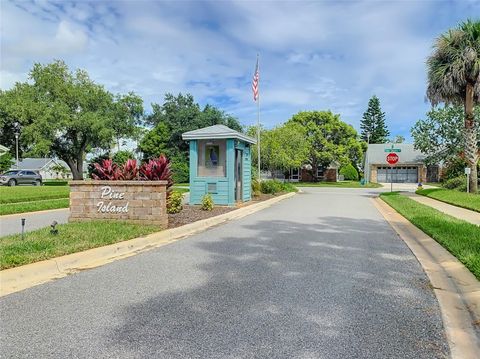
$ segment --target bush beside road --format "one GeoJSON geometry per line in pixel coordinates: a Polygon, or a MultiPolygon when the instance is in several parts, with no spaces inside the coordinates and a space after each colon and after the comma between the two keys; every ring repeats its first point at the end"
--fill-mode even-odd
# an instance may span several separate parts
{"type": "Polygon", "coordinates": [[[381,198],[403,216],[420,229],[439,243],[457,258],[480,280],[480,232],[479,227],[456,218],[450,216],[428,206],[419,203],[405,196],[401,195],[397,192],[381,194],[381,198]]]}

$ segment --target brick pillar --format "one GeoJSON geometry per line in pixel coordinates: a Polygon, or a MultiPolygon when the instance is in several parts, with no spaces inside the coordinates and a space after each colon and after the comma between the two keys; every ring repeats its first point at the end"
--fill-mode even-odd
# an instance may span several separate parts
{"type": "Polygon", "coordinates": [[[166,181],[73,181],[69,182],[70,188],[70,214],[69,221],[109,220],[116,221],[123,221],[141,224],[152,224],[162,226],[166,228],[168,224],[168,216],[166,210],[166,181]]]}

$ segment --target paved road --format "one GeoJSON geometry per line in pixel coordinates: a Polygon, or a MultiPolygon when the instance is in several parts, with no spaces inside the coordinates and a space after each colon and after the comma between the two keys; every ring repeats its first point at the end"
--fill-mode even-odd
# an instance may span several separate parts
{"type": "Polygon", "coordinates": [[[21,219],[26,218],[25,227],[25,231],[30,231],[48,226],[54,221],[58,223],[68,223],[69,209],[58,209],[56,210],[46,211],[27,213],[10,215],[0,216],[0,236],[10,235],[16,233],[21,233],[21,219]]]}
{"type": "Polygon", "coordinates": [[[1,298],[1,356],[7,358],[335,358],[441,358],[448,354],[438,305],[423,271],[404,243],[399,239],[370,202],[368,190],[327,189],[317,187],[251,216],[219,226],[189,238],[148,252],[1,298]]]}

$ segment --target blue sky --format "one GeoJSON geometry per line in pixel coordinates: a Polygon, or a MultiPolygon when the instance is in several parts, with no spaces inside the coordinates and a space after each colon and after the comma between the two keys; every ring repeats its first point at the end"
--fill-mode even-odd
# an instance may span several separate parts
{"type": "Polygon", "coordinates": [[[319,110],[328,109],[341,114],[342,119],[357,128],[369,98],[374,94],[380,98],[391,134],[409,137],[409,129],[415,121],[423,117],[429,106],[425,101],[426,74],[425,61],[437,36],[467,18],[480,16],[480,0],[444,1],[284,1],[280,2],[226,1],[76,1],[17,1],[1,0],[1,55],[0,88],[8,89],[17,81],[25,81],[33,63],[64,59],[70,67],[86,69],[94,80],[105,85],[112,93],[134,91],[143,97],[148,112],[152,102],[162,103],[164,93],[191,92],[200,104],[211,103],[234,115],[246,126],[256,122],[256,108],[252,99],[251,84],[256,55],[260,53],[260,81],[261,121],[268,127],[284,122],[300,110],[319,110]]]}

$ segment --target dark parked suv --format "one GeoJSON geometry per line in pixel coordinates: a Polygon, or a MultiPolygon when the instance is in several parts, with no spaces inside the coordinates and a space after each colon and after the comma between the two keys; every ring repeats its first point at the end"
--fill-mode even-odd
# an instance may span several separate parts
{"type": "Polygon", "coordinates": [[[3,185],[15,186],[16,185],[27,184],[40,186],[42,183],[42,179],[41,175],[33,171],[27,170],[11,170],[6,172],[0,176],[0,184],[3,185]]]}

